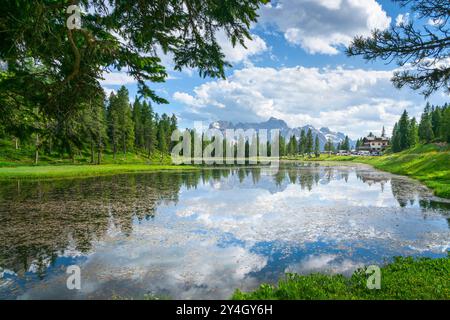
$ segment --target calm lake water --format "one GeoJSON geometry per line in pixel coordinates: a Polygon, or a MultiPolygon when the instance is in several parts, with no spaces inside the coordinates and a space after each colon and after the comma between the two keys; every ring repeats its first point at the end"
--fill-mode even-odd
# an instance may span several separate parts
{"type": "Polygon", "coordinates": [[[55,181],[9,181],[0,183],[0,299],[38,299],[141,298],[145,295],[178,299],[206,299],[229,298],[236,287],[248,291],[263,282],[273,283],[286,272],[324,272],[349,274],[361,265],[382,264],[397,255],[438,257],[445,256],[450,247],[450,203],[432,196],[428,190],[412,180],[382,172],[363,166],[322,165],[289,163],[283,165],[277,175],[266,175],[262,168],[212,169],[194,172],[167,172],[55,181]],[[81,290],[68,290],[66,268],[77,264],[81,269],[81,290]]]}

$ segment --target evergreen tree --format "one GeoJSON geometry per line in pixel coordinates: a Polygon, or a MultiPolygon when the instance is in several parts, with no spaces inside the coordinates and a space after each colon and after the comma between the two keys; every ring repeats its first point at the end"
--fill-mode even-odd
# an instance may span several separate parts
{"type": "Polygon", "coordinates": [[[345,138],[341,147],[343,151],[344,150],[349,151],[350,149],[350,144],[349,137],[347,136],[345,136],[345,138]]]}
{"type": "Polygon", "coordinates": [[[427,104],[427,106],[422,114],[421,119],[419,126],[419,141],[421,142],[430,143],[434,138],[434,134],[430,117],[429,110],[429,104],[427,104]]]}
{"type": "Polygon", "coordinates": [[[129,102],[129,98],[128,91],[123,85],[118,91],[117,96],[118,120],[119,131],[120,137],[120,143],[122,147],[123,153],[126,154],[128,150],[133,148],[134,144],[134,126],[132,118],[132,113],[131,106],[129,102]]]}
{"type": "Polygon", "coordinates": [[[414,117],[410,120],[409,127],[409,143],[408,141],[409,148],[411,148],[417,145],[419,139],[418,134],[418,127],[416,119],[414,117]]]}
{"type": "Polygon", "coordinates": [[[119,125],[119,111],[117,105],[117,98],[115,94],[111,93],[107,110],[107,117],[108,135],[112,149],[113,153],[113,158],[116,159],[116,157],[118,146],[120,134],[119,125]]]}
{"type": "MultiPolygon", "coordinates": [[[[158,150],[163,154],[165,154],[169,152],[167,142],[167,126],[164,120],[162,119],[158,122],[157,127],[157,136],[158,150]]],[[[206,139],[202,139],[202,141],[206,141],[206,139]]],[[[201,149],[204,150],[204,147],[201,149]]]]}
{"type": "Polygon", "coordinates": [[[279,136],[279,155],[280,157],[285,156],[286,156],[286,143],[285,139],[281,133],[279,136]]]}
{"type": "Polygon", "coordinates": [[[142,105],[142,119],[143,137],[143,141],[145,149],[149,157],[153,153],[158,146],[157,143],[157,124],[155,120],[155,115],[151,106],[151,104],[144,101],[142,105]]]}
{"type": "Polygon", "coordinates": [[[399,151],[405,150],[411,146],[409,144],[411,140],[410,135],[410,124],[408,114],[406,110],[405,109],[398,123],[398,127],[397,128],[399,136],[399,147],[400,147],[399,151]]]}
{"type": "Polygon", "coordinates": [[[306,153],[311,154],[313,151],[313,138],[311,128],[309,128],[306,137],[306,153]]]}
{"type": "Polygon", "coordinates": [[[299,153],[302,155],[306,153],[306,143],[307,145],[306,139],[306,135],[304,130],[301,130],[299,145],[299,153]]]}
{"type": "Polygon", "coordinates": [[[319,157],[320,155],[320,149],[319,136],[317,135],[315,136],[314,151],[315,157],[319,157]]]}
{"type": "Polygon", "coordinates": [[[287,152],[289,155],[293,155],[297,154],[298,149],[297,145],[297,141],[295,135],[293,135],[295,134],[291,135],[288,143],[287,152]]]}
{"type": "MultiPolygon", "coordinates": [[[[178,121],[176,116],[174,115],[176,114],[172,114],[171,118],[170,116],[169,131],[168,133],[169,141],[171,140],[171,136],[173,132],[177,129],[177,121],[178,121]]],[[[170,142],[170,149],[172,149],[175,143],[174,142],[170,142]]]]}
{"type": "Polygon", "coordinates": [[[433,111],[432,110],[431,119],[432,128],[434,136],[434,137],[440,139],[442,136],[442,112],[440,107],[435,107],[433,111]]]}
{"type": "Polygon", "coordinates": [[[135,140],[134,143],[136,148],[143,148],[144,146],[144,127],[142,115],[143,110],[143,106],[140,102],[136,97],[133,105],[132,116],[134,127],[135,140]]]}
{"type": "Polygon", "coordinates": [[[443,141],[450,143],[450,107],[446,107],[443,112],[442,121],[442,133],[443,141]]]}
{"type": "Polygon", "coordinates": [[[395,123],[392,134],[391,145],[392,143],[392,150],[393,152],[397,152],[401,151],[400,136],[398,128],[398,123],[395,123]]]}
{"type": "Polygon", "coordinates": [[[334,145],[331,139],[332,138],[328,138],[328,139],[324,147],[324,150],[330,153],[335,151],[333,150],[335,150],[334,145]]]}
{"type": "Polygon", "coordinates": [[[83,124],[82,132],[79,133],[84,135],[84,139],[89,145],[91,157],[91,163],[101,164],[102,158],[102,153],[106,146],[107,138],[107,124],[103,96],[94,97],[86,108],[82,109],[82,118],[80,122],[83,124]]]}

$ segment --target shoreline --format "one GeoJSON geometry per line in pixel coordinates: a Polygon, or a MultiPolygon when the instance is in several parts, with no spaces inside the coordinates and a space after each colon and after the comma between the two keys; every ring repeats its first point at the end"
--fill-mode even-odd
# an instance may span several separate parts
{"type": "Polygon", "coordinates": [[[187,171],[198,170],[199,168],[195,166],[181,165],[166,165],[144,164],[112,164],[92,165],[83,164],[79,165],[54,165],[32,166],[2,167],[0,169],[0,180],[13,180],[24,179],[28,180],[37,179],[43,179],[48,180],[63,179],[88,178],[133,173],[146,173],[172,171],[187,171]]]}
{"type": "Polygon", "coordinates": [[[369,165],[376,169],[390,173],[405,176],[416,180],[423,184],[431,190],[435,196],[443,198],[450,199],[450,152],[448,148],[441,150],[436,146],[432,145],[422,145],[415,148],[403,152],[380,156],[347,156],[323,155],[319,158],[289,157],[285,160],[291,161],[310,162],[315,162],[356,163],[369,165]]]}
{"type": "MultiPolygon", "coordinates": [[[[318,158],[290,157],[280,159],[280,163],[285,162],[321,163],[343,164],[358,164],[369,165],[375,169],[415,179],[430,189],[436,197],[450,199],[450,151],[437,151],[431,146],[420,146],[420,147],[400,153],[374,157],[322,155],[318,158]]],[[[141,173],[167,171],[179,171],[213,169],[219,168],[222,166],[193,165],[155,164],[135,163],[122,164],[103,164],[99,165],[83,164],[76,164],[25,166],[21,165],[0,167],[0,180],[27,179],[66,179],[132,173],[141,173]]]]}

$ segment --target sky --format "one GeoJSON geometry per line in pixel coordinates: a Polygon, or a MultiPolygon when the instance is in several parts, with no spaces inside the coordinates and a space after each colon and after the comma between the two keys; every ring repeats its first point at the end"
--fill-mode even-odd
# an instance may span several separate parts
{"type": "MultiPolygon", "coordinates": [[[[393,63],[387,65],[385,61],[368,62],[359,57],[347,57],[343,51],[355,35],[368,35],[373,28],[384,29],[409,18],[409,11],[388,0],[281,0],[273,1],[259,10],[259,20],[251,27],[252,40],[246,41],[247,49],[240,46],[232,47],[223,33],[218,33],[217,37],[228,61],[234,66],[226,70],[226,79],[202,78],[195,69],[187,69],[180,72],[173,70],[173,62],[170,56],[160,56],[170,76],[164,84],[148,84],[160,95],[169,101],[169,105],[152,105],[158,113],[174,114],[179,118],[179,128],[193,127],[193,121],[203,121],[205,125],[218,120],[236,122],[262,122],[274,117],[284,120],[291,128],[309,124],[318,128],[325,127],[348,134],[353,140],[371,132],[380,135],[383,125],[389,133],[405,108],[411,116],[419,117],[426,101],[422,95],[408,88],[395,89],[390,81],[394,70],[399,67],[393,63]]],[[[125,84],[130,92],[130,100],[134,100],[137,90],[136,81],[124,72],[112,72],[105,75],[101,83],[107,94],[125,84]]],[[[427,100],[434,104],[441,104],[450,100],[448,95],[438,91],[427,100]]]]}

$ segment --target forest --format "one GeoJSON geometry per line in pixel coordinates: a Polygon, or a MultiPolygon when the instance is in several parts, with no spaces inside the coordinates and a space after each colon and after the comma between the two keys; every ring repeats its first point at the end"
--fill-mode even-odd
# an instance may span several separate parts
{"type": "Polygon", "coordinates": [[[399,152],[414,147],[420,143],[423,144],[427,144],[432,142],[441,143],[450,142],[450,105],[446,103],[442,106],[433,106],[427,103],[421,116],[419,124],[414,116],[411,119],[405,109],[398,122],[395,123],[392,134],[391,143],[391,148],[392,152],[399,152]]]}
{"type": "Polygon", "coordinates": [[[39,163],[39,158],[43,155],[54,158],[67,158],[75,162],[75,157],[88,157],[91,164],[101,164],[103,153],[110,153],[115,160],[118,154],[125,155],[129,152],[135,152],[149,158],[156,154],[167,154],[171,145],[170,136],[177,127],[177,119],[175,115],[159,114],[154,112],[150,102],[136,97],[131,105],[128,91],[123,85],[119,90],[108,97],[103,93],[99,98],[95,98],[84,104],[70,117],[54,117],[40,111],[37,107],[31,108],[20,106],[16,108],[8,108],[7,113],[3,115],[3,120],[0,124],[0,138],[3,147],[12,144],[15,150],[25,149],[34,160],[35,165],[39,163]]]}

